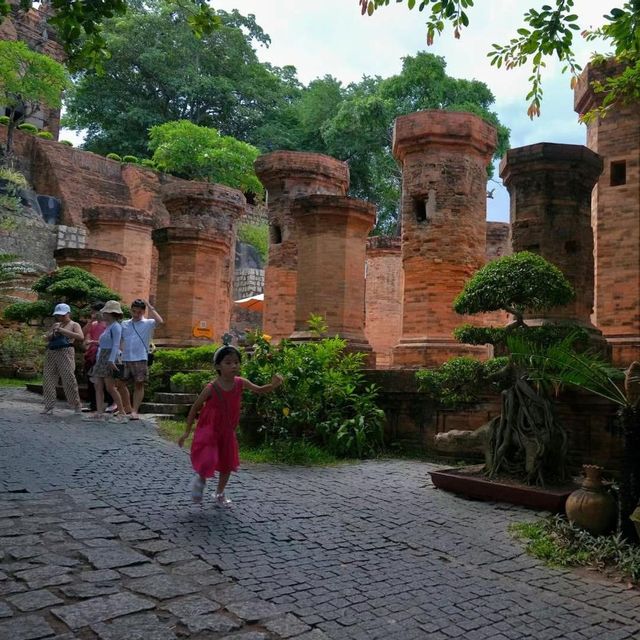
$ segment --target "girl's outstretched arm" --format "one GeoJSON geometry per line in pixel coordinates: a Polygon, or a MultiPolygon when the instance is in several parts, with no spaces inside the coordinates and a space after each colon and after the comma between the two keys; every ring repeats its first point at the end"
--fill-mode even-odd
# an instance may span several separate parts
{"type": "Polygon", "coordinates": [[[178,444],[181,448],[188,437],[192,429],[193,423],[201,408],[210,396],[211,394],[211,389],[208,383],[203,389],[189,411],[186,422],[186,428],[184,434],[178,439],[178,444]]]}
{"type": "Polygon", "coordinates": [[[265,394],[271,392],[282,384],[284,380],[280,374],[274,374],[269,384],[263,385],[257,385],[250,381],[244,378],[241,378],[243,384],[243,388],[247,389],[257,394],[265,394]]]}

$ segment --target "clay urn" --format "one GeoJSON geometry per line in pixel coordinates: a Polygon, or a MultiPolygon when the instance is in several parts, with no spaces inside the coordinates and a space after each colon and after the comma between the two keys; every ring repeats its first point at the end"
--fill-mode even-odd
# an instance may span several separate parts
{"type": "Polygon", "coordinates": [[[568,519],[575,525],[588,531],[594,535],[598,535],[608,532],[614,525],[616,514],[616,503],[615,499],[602,484],[602,467],[595,465],[583,465],[583,470],[585,477],[580,488],[570,494],[566,502],[565,509],[568,519]]]}

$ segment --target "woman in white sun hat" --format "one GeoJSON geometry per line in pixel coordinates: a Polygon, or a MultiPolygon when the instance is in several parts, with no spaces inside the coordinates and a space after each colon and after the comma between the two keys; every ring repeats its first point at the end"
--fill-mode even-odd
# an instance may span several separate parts
{"type": "Polygon", "coordinates": [[[111,299],[101,308],[100,313],[107,326],[99,338],[98,344],[99,348],[96,361],[90,373],[91,379],[95,386],[97,413],[86,415],[83,419],[87,421],[106,420],[119,423],[129,422],[123,411],[122,400],[113,379],[118,375],[118,367],[116,361],[119,355],[122,330],[120,323],[123,313],[119,302],[111,299]],[[108,416],[105,412],[104,392],[105,388],[111,396],[117,407],[119,415],[108,416]]]}
{"type": "Polygon", "coordinates": [[[66,399],[76,412],[80,412],[81,407],[77,381],[75,375],[75,355],[74,342],[84,340],[81,326],[70,318],[71,309],[67,303],[59,303],[54,307],[53,314],[55,321],[45,336],[47,342],[44,360],[43,375],[43,387],[44,407],[42,414],[52,414],[56,401],[58,380],[61,379],[66,399]]]}

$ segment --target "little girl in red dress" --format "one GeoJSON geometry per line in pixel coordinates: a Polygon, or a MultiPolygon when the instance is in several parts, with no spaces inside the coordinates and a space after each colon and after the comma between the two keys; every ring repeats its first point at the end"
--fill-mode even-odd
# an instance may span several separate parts
{"type": "Polygon", "coordinates": [[[231,501],[226,498],[224,492],[231,473],[237,470],[239,463],[238,446],[236,432],[240,416],[242,389],[247,389],[258,394],[268,393],[282,384],[283,378],[276,373],[269,384],[260,386],[238,375],[240,371],[241,353],[232,345],[225,345],[216,351],[213,360],[214,367],[218,373],[218,378],[206,385],[189,411],[185,432],[177,442],[182,447],[192,428],[195,417],[199,414],[196,429],[191,447],[191,461],[196,474],[191,484],[191,496],[194,503],[201,503],[207,478],[212,478],[217,470],[219,474],[215,497],[217,505],[229,508],[231,501]]]}

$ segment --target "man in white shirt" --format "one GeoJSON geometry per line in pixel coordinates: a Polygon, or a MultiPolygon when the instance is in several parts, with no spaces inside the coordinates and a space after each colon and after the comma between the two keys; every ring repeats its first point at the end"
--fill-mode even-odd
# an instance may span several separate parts
{"type": "Polygon", "coordinates": [[[139,420],[139,408],[144,396],[145,384],[148,380],[148,363],[149,347],[156,325],[163,323],[163,319],[147,301],[140,299],[135,299],[131,305],[132,318],[122,322],[122,360],[124,364],[124,374],[119,386],[125,411],[130,414],[132,420],[139,420]],[[133,380],[133,401],[132,403],[127,385],[129,380],[133,380]],[[148,309],[150,318],[143,317],[148,309]]]}

